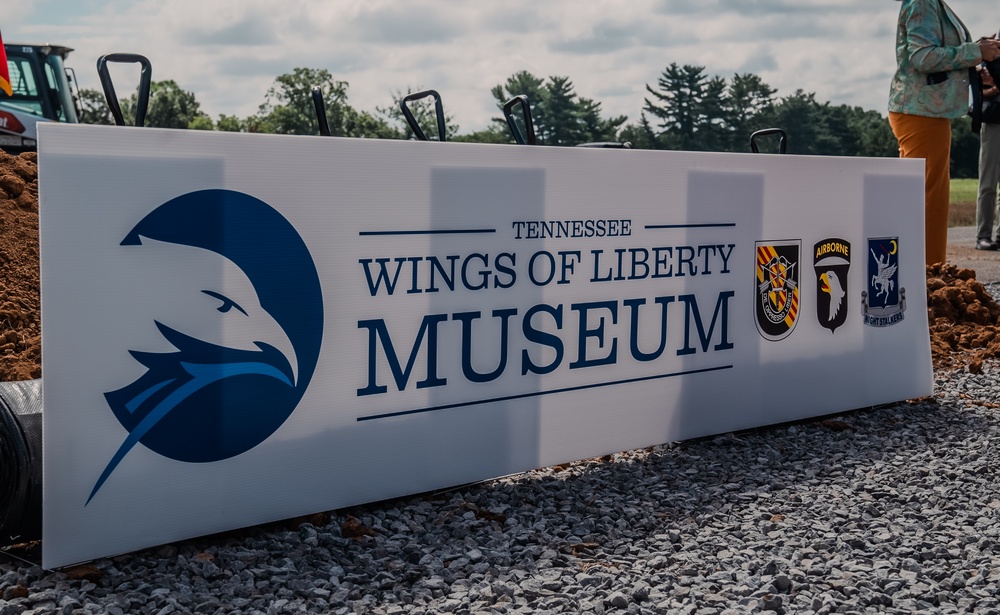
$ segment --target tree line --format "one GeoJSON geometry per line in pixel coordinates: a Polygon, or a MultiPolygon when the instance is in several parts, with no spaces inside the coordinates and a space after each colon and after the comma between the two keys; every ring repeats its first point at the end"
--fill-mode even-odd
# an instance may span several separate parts
{"type": "MultiPolygon", "coordinates": [[[[655,84],[646,84],[640,118],[630,122],[626,116],[606,116],[599,101],[578,95],[569,76],[538,77],[526,71],[517,72],[490,90],[499,111],[486,129],[462,133],[451,115],[444,115],[447,140],[488,143],[514,143],[505,119],[500,112],[505,102],[520,94],[527,97],[538,144],[568,147],[590,142],[629,142],[634,148],[747,153],[751,133],[766,128],[780,128],[788,134],[787,153],[803,155],[897,157],[898,147],[885,115],[877,111],[817,101],[815,94],[798,90],[783,97],[755,73],[735,74],[728,78],[708,74],[704,66],[671,64],[662,71],[655,84]]],[[[156,127],[282,134],[320,134],[311,92],[315,86],[322,92],[331,133],[336,136],[396,139],[414,138],[399,107],[399,101],[414,90],[394,92],[389,105],[369,111],[355,108],[348,101],[349,82],[335,79],[326,69],[296,68],[274,80],[257,112],[245,118],[221,114],[214,120],[202,111],[195,95],[171,80],[152,82],[145,125],[156,127]]],[[[972,134],[968,117],[953,121],[952,177],[976,177],[978,172],[978,135],[972,134]]],[[[114,123],[101,92],[81,90],[82,122],[99,124],[114,123]]],[[[409,105],[425,133],[436,134],[436,117],[428,98],[409,105]]],[[[120,101],[125,117],[134,117],[138,94],[120,101]]]]}

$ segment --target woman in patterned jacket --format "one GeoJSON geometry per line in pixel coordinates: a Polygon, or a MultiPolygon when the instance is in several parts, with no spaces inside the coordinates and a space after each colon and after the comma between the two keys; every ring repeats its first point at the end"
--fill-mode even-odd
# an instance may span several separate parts
{"type": "Polygon", "coordinates": [[[896,44],[897,69],[892,80],[888,107],[890,125],[898,141],[901,158],[925,158],[925,252],[927,265],[945,261],[950,193],[950,171],[951,119],[965,116],[969,108],[970,69],[984,60],[989,61],[1000,57],[1000,42],[991,37],[972,42],[968,30],[944,0],[902,0],[898,21],[896,44]]]}

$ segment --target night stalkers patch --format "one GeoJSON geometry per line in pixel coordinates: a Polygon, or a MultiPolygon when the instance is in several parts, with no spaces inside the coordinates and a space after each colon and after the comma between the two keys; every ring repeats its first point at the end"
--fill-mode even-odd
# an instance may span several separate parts
{"type": "Polygon", "coordinates": [[[899,286],[899,241],[898,237],[868,238],[868,247],[867,290],[862,292],[862,309],[865,325],[877,327],[890,326],[903,320],[905,308],[905,289],[899,286]]]}
{"type": "Polygon", "coordinates": [[[817,294],[816,307],[819,324],[833,332],[845,323],[847,318],[848,274],[851,262],[851,244],[844,239],[830,238],[817,243],[814,249],[814,266],[817,279],[817,294]]]}
{"type": "Polygon", "coordinates": [[[801,243],[798,239],[784,241],[756,242],[755,323],[762,337],[771,341],[781,340],[789,335],[797,322],[799,302],[799,264],[801,243]]]}

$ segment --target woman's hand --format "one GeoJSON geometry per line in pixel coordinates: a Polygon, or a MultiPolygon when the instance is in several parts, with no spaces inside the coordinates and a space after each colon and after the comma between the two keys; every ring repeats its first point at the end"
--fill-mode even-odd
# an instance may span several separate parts
{"type": "Polygon", "coordinates": [[[978,70],[982,83],[982,95],[984,99],[991,99],[996,97],[1000,92],[992,77],[986,68],[981,66],[978,70]]]}
{"type": "Polygon", "coordinates": [[[1000,41],[993,39],[981,39],[979,42],[980,51],[983,60],[988,61],[992,61],[1000,58],[1000,41]]]}

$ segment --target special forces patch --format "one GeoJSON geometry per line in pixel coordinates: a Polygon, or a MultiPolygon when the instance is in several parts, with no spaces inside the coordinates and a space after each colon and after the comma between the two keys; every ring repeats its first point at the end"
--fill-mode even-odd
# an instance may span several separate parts
{"type": "Polygon", "coordinates": [[[831,330],[831,334],[846,322],[847,317],[848,273],[851,262],[851,244],[844,239],[830,238],[817,243],[814,250],[814,266],[817,278],[817,298],[816,302],[817,316],[820,325],[831,330]]]}
{"type": "Polygon", "coordinates": [[[788,336],[796,324],[799,304],[799,265],[801,241],[796,240],[786,241],[756,242],[756,275],[755,298],[756,325],[761,336],[770,341],[780,340],[788,336]]]}
{"type": "Polygon", "coordinates": [[[890,326],[903,320],[905,308],[905,289],[899,286],[899,242],[898,237],[868,238],[868,247],[867,290],[862,292],[862,309],[865,325],[877,327],[890,326]]]}

